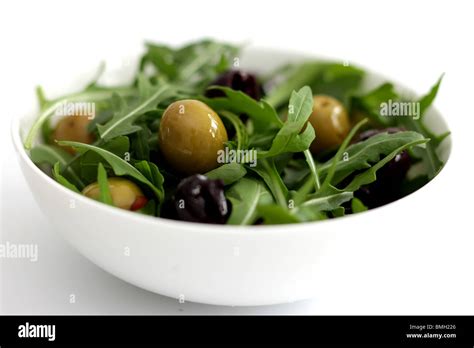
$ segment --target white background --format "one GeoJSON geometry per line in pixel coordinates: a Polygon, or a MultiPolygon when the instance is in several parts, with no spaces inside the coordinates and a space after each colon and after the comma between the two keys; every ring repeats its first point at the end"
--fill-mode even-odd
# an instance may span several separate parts
{"type": "Polygon", "coordinates": [[[474,8],[468,2],[436,1],[244,1],[81,1],[2,1],[0,7],[0,141],[2,168],[1,175],[1,240],[19,243],[38,243],[40,252],[39,262],[33,263],[24,260],[0,259],[0,313],[115,313],[178,314],[237,313],[259,314],[474,314],[474,244],[472,220],[472,149],[474,57],[472,46],[474,8]],[[144,39],[177,44],[204,36],[224,40],[302,51],[357,62],[405,84],[420,93],[425,92],[443,71],[447,73],[435,104],[445,116],[453,133],[452,163],[458,163],[451,187],[445,187],[451,198],[446,199],[442,192],[431,204],[452,217],[450,226],[436,224],[436,214],[431,221],[424,222],[425,230],[412,233],[407,241],[391,241],[396,249],[391,260],[383,262],[357,255],[359,264],[371,268],[370,276],[349,281],[332,277],[332,290],[313,300],[284,305],[254,308],[215,307],[190,303],[185,304],[136,288],[104,272],[78,254],[55,234],[33,200],[17,165],[9,134],[9,119],[35,107],[34,85],[43,84],[47,92],[54,81],[74,81],[80,71],[88,71],[105,58],[112,68],[125,64],[123,58],[139,50],[144,39]],[[70,294],[76,295],[76,304],[69,304],[70,294]]]}

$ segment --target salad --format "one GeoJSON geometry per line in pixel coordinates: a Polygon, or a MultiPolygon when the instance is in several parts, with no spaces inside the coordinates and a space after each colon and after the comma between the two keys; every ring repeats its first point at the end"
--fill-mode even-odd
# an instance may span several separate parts
{"type": "Polygon", "coordinates": [[[193,222],[236,225],[281,224],[325,220],[366,211],[397,200],[420,188],[440,172],[444,164],[438,155],[438,146],[450,133],[435,134],[424,125],[423,116],[435,98],[441,82],[441,77],[427,94],[416,100],[400,94],[389,81],[369,91],[362,88],[366,72],[360,68],[334,61],[310,61],[282,66],[265,75],[242,70],[239,65],[239,47],[210,40],[203,40],[177,48],[148,42],[132,82],[126,85],[106,86],[98,82],[101,74],[81,91],[54,99],[48,99],[40,86],[37,90],[40,112],[23,142],[33,162],[60,184],[75,192],[108,205],[156,217],[193,222]]]}

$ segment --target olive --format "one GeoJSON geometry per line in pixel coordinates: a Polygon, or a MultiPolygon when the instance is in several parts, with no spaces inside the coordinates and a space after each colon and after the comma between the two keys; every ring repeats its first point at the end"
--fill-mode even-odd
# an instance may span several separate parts
{"type": "MultiPolygon", "coordinates": [[[[229,87],[237,91],[241,91],[256,100],[260,100],[263,95],[263,89],[261,85],[258,81],[255,75],[241,71],[237,70],[230,70],[218,76],[209,86],[215,85],[229,87]]],[[[211,89],[206,92],[206,96],[211,98],[224,96],[223,92],[215,89],[211,89]]]]}
{"type": "Polygon", "coordinates": [[[171,201],[171,207],[174,215],[169,217],[185,221],[209,223],[220,224],[224,224],[227,220],[229,213],[228,203],[224,194],[224,184],[222,180],[213,180],[201,175],[197,174],[184,179],[178,184],[176,192],[171,201]]]}
{"type": "MultiPolygon", "coordinates": [[[[91,121],[88,117],[71,115],[63,118],[57,124],[53,133],[53,139],[57,141],[74,141],[83,143],[90,144],[94,141],[94,137],[88,130],[88,126],[91,121]]],[[[64,147],[65,150],[74,155],[75,151],[72,147],[64,147]]]]}
{"type": "MultiPolygon", "coordinates": [[[[377,180],[369,185],[362,186],[359,190],[355,192],[355,196],[361,200],[367,207],[372,208],[378,207],[394,201],[402,197],[401,186],[411,165],[411,159],[407,151],[402,151],[383,167],[377,171],[377,180]]],[[[371,129],[363,132],[357,137],[357,141],[364,141],[375,135],[385,132],[390,134],[399,132],[404,130],[402,128],[390,127],[392,128],[378,129],[371,129]]]]}
{"type": "Polygon", "coordinates": [[[208,106],[202,102],[197,100],[181,100],[173,103],[164,111],[160,124],[159,135],[159,144],[161,152],[166,160],[176,171],[187,174],[204,173],[217,167],[218,165],[217,159],[219,150],[223,150],[228,138],[226,130],[218,114],[208,106]]]}
{"type": "Polygon", "coordinates": [[[309,121],[315,130],[316,136],[310,148],[313,153],[318,153],[325,150],[329,150],[338,147],[343,141],[350,131],[350,123],[347,111],[343,105],[335,98],[325,95],[315,95],[313,98],[313,111],[309,118],[309,121]]]}
{"type": "MultiPolygon", "coordinates": [[[[140,188],[134,183],[126,179],[117,177],[107,178],[110,192],[114,206],[127,210],[135,211],[140,209],[146,205],[147,200],[140,188]]],[[[83,189],[82,194],[93,199],[98,200],[100,196],[100,191],[99,184],[96,182],[89,185],[83,189]]]]}

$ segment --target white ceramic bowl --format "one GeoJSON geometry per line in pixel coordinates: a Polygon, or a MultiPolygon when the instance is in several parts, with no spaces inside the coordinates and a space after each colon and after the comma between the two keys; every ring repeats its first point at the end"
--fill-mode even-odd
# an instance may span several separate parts
{"type": "MultiPolygon", "coordinates": [[[[36,115],[31,114],[14,120],[12,128],[13,141],[19,156],[20,165],[37,203],[59,233],[82,254],[103,269],[128,282],[145,289],[174,298],[202,303],[224,305],[260,305],[281,303],[309,298],[317,293],[321,272],[330,272],[329,265],[323,261],[327,255],[336,252],[342,241],[351,234],[360,233],[360,239],[356,239],[354,248],[359,248],[361,252],[370,252],[370,241],[364,239],[363,231],[385,223],[387,217],[398,216],[401,212],[409,216],[412,208],[431,198],[430,192],[436,191],[436,187],[443,184],[443,172],[422,189],[401,200],[369,212],[327,221],[290,225],[239,227],[189,223],[149,217],[107,206],[70,191],[47,176],[32,163],[21,142],[36,115]]],[[[279,51],[247,48],[242,54],[241,68],[265,72],[286,62],[299,61],[309,57],[279,51]]],[[[426,118],[428,125],[436,131],[447,130],[447,125],[436,110],[431,108],[426,118]]],[[[377,74],[369,74],[366,78],[366,89],[388,80],[377,74]]],[[[451,140],[442,143],[442,157],[446,160],[450,154],[451,140]]],[[[405,229],[410,221],[393,219],[389,222],[405,229]]]]}

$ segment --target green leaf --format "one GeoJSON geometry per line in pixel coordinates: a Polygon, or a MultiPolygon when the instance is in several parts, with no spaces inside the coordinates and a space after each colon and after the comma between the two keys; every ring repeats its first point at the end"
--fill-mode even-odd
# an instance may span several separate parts
{"type": "MultiPolygon", "coordinates": [[[[311,197],[303,203],[300,207],[309,207],[315,210],[320,211],[330,211],[336,209],[343,203],[352,199],[353,197],[353,192],[338,192],[322,197],[314,196],[313,198],[311,197]]],[[[300,208],[296,206],[293,210],[296,212],[300,208]]]]}
{"type": "Polygon", "coordinates": [[[310,87],[314,94],[325,94],[330,95],[346,103],[349,96],[359,85],[364,75],[363,71],[355,67],[349,66],[334,62],[313,61],[300,64],[296,64],[291,68],[285,69],[282,77],[280,73],[277,73],[276,80],[282,81],[269,91],[265,99],[273,107],[278,108],[288,101],[289,96],[293,90],[297,90],[306,85],[310,87]]]}
{"type": "Polygon", "coordinates": [[[200,99],[210,107],[218,112],[224,110],[232,112],[236,114],[244,114],[252,119],[255,131],[265,130],[272,127],[279,127],[283,124],[275,110],[265,101],[257,101],[241,91],[236,91],[230,88],[224,87],[213,87],[213,89],[217,89],[221,91],[225,94],[225,97],[211,98],[201,97],[200,99]]]}
{"type": "Polygon", "coordinates": [[[430,139],[421,139],[403,145],[396,149],[388,155],[374,165],[370,168],[362,173],[357,175],[344,189],[344,191],[351,191],[353,192],[359,189],[361,186],[369,184],[376,180],[376,172],[394,158],[398,154],[402,151],[415,146],[422,146],[427,143],[430,139]]]}
{"type": "Polygon", "coordinates": [[[58,173],[64,171],[64,168],[68,167],[67,168],[64,174],[70,180],[74,182],[74,184],[80,187],[84,187],[84,185],[78,174],[74,171],[73,167],[67,165],[67,163],[71,160],[72,156],[68,153],[62,149],[56,146],[44,145],[36,145],[30,152],[30,157],[34,164],[39,164],[46,163],[53,166],[57,163],[59,163],[58,173]]]}
{"type": "Polygon", "coordinates": [[[426,110],[430,107],[436,97],[437,94],[444,75],[444,74],[440,76],[440,77],[433,87],[432,87],[428,93],[421,98],[420,98],[418,102],[420,103],[420,118],[422,118],[425,114],[426,110]]]}
{"type": "Polygon", "coordinates": [[[353,198],[351,202],[351,205],[352,213],[358,213],[363,212],[368,210],[368,209],[359,198],[353,198]]]}
{"type": "Polygon", "coordinates": [[[248,178],[243,178],[235,184],[226,192],[226,196],[230,201],[232,205],[232,212],[227,223],[233,225],[251,225],[257,220],[257,206],[264,204],[271,204],[273,200],[272,196],[263,183],[257,180],[248,178]]]}
{"type": "Polygon", "coordinates": [[[235,129],[237,141],[237,150],[244,150],[248,148],[249,143],[249,139],[247,130],[245,126],[241,120],[238,116],[230,112],[226,111],[221,111],[220,114],[221,117],[229,121],[235,129]]]}
{"type": "MultiPolygon", "coordinates": [[[[331,181],[332,184],[336,185],[351,174],[356,171],[369,168],[372,164],[377,162],[381,156],[386,155],[403,145],[414,141],[424,139],[422,135],[416,132],[410,131],[404,131],[390,134],[386,132],[377,134],[364,141],[350,145],[345,151],[344,156],[345,160],[339,161],[337,163],[333,179],[331,181]]],[[[323,180],[327,176],[329,169],[333,163],[334,157],[318,167],[320,176],[323,180]]]]}
{"type": "Polygon", "coordinates": [[[238,53],[238,48],[234,46],[209,40],[202,40],[183,47],[176,51],[175,59],[178,64],[179,81],[196,86],[200,86],[207,85],[215,78],[218,73],[222,73],[230,67],[230,63],[238,53]]]}
{"type": "Polygon", "coordinates": [[[273,88],[271,90],[264,99],[271,105],[276,108],[278,108],[289,100],[289,97],[294,90],[297,90],[303,86],[311,84],[320,74],[322,67],[321,63],[311,62],[308,62],[296,65],[287,69],[283,78],[283,82],[279,83],[273,88]]]}
{"type": "Polygon", "coordinates": [[[290,211],[279,205],[274,204],[272,205],[259,205],[257,208],[258,216],[262,218],[265,224],[289,224],[301,222],[301,220],[296,216],[290,213],[290,211]]]}
{"type": "MultiPolygon", "coordinates": [[[[89,183],[96,180],[97,172],[97,168],[99,163],[103,162],[103,157],[99,154],[93,151],[88,151],[80,156],[80,171],[82,179],[89,183]]],[[[101,148],[110,152],[116,155],[121,158],[125,159],[126,154],[130,151],[130,145],[129,138],[125,136],[119,136],[101,145],[101,148]]],[[[106,168],[111,168],[106,162],[102,164],[104,164],[106,168]]]]}
{"type": "Polygon", "coordinates": [[[96,125],[102,140],[106,141],[121,135],[127,135],[139,131],[141,128],[134,123],[138,117],[149,111],[156,109],[159,103],[175,94],[176,90],[171,85],[165,84],[161,84],[157,86],[153,86],[144,75],[140,74],[138,78],[139,101],[131,105],[127,104],[124,99],[117,94],[114,94],[113,98],[115,99],[114,103],[118,105],[118,110],[114,115],[111,120],[104,125],[96,125]]]}
{"type": "Polygon", "coordinates": [[[76,142],[68,141],[61,141],[57,143],[62,146],[71,146],[77,149],[81,149],[83,151],[93,151],[100,155],[104,160],[106,160],[111,167],[114,172],[116,176],[129,176],[133,178],[151,189],[158,199],[160,203],[163,201],[164,195],[163,189],[154,185],[148,178],[143,175],[140,171],[124,160],[116,155],[104,149],[91,145],[76,142]]]}
{"type": "Polygon", "coordinates": [[[37,137],[38,131],[42,129],[44,123],[56,112],[57,108],[64,103],[83,102],[98,102],[110,99],[114,93],[122,96],[133,95],[136,93],[135,88],[121,87],[123,86],[111,88],[94,86],[94,88],[88,88],[83,91],[58,98],[54,100],[46,101],[43,95],[40,101],[41,106],[40,113],[38,117],[30,129],[24,142],[25,149],[30,150],[33,146],[33,144],[37,137]]]}
{"type": "Polygon", "coordinates": [[[147,49],[147,53],[142,57],[141,66],[142,71],[147,63],[151,63],[156,69],[159,74],[162,74],[167,77],[168,80],[174,80],[178,75],[176,63],[175,64],[174,50],[166,46],[149,43],[146,44],[147,49]]]}
{"type": "Polygon", "coordinates": [[[151,43],[147,43],[147,52],[143,57],[140,64],[140,70],[144,71],[147,66],[151,64],[156,70],[156,77],[170,81],[178,85],[187,87],[192,90],[194,94],[201,94],[202,90],[220,73],[224,72],[230,68],[230,63],[238,53],[238,48],[232,45],[217,42],[209,40],[201,40],[179,48],[173,48],[168,46],[151,43]]]}
{"type": "Polygon", "coordinates": [[[275,163],[272,159],[263,159],[259,160],[256,167],[250,167],[250,169],[257,173],[264,181],[270,190],[276,202],[283,207],[287,208],[288,204],[288,190],[283,182],[281,177],[276,168],[275,163]]]}
{"type": "Polygon", "coordinates": [[[65,187],[75,192],[80,193],[79,189],[73,184],[67,180],[64,176],[61,175],[60,163],[58,162],[53,165],[53,167],[52,174],[54,179],[59,183],[65,187]]]}
{"type": "Polygon", "coordinates": [[[337,168],[337,164],[339,163],[343,153],[344,153],[349,143],[352,138],[361,127],[366,123],[367,123],[367,119],[362,120],[353,127],[349,133],[340,146],[336,154],[332,160],[327,174],[320,189],[316,194],[319,197],[323,197],[332,193],[331,183],[334,176],[337,168]]]}
{"type": "Polygon", "coordinates": [[[154,186],[161,190],[163,190],[164,176],[160,173],[159,169],[154,163],[146,161],[141,161],[137,163],[136,162],[135,166],[154,186]]]}
{"type": "Polygon", "coordinates": [[[153,216],[157,216],[157,208],[155,200],[148,200],[147,204],[142,208],[136,211],[137,212],[146,215],[153,216]]]}
{"type": "Polygon", "coordinates": [[[129,136],[131,145],[131,149],[132,157],[137,160],[143,160],[150,161],[150,151],[149,140],[153,134],[145,123],[141,123],[137,125],[142,129],[137,132],[129,136]]]}
{"type": "Polygon", "coordinates": [[[221,166],[206,173],[204,175],[210,179],[219,179],[223,180],[225,185],[229,185],[238,181],[246,175],[247,171],[243,164],[233,162],[229,163],[221,165],[221,166]]]}
{"type": "Polygon", "coordinates": [[[385,126],[394,125],[394,118],[390,117],[384,117],[380,114],[381,104],[389,101],[390,100],[398,100],[399,96],[395,90],[393,84],[389,83],[385,83],[364,95],[352,97],[352,105],[354,109],[364,112],[377,124],[385,126]]]}
{"type": "Polygon", "coordinates": [[[316,163],[310,151],[311,150],[305,150],[304,153],[306,160],[307,163],[310,170],[311,176],[314,181],[314,185],[315,191],[319,190],[320,188],[320,181],[318,172],[316,167],[316,163]]]}
{"type": "Polygon", "coordinates": [[[440,143],[451,133],[447,132],[440,135],[436,135],[426,127],[423,122],[423,118],[427,109],[430,107],[437,94],[443,76],[441,76],[437,82],[426,95],[420,98],[418,102],[420,103],[420,117],[416,119],[409,117],[403,117],[400,122],[407,128],[421,134],[425,137],[432,140],[427,144],[425,149],[421,150],[418,149],[414,150],[415,155],[421,158],[429,179],[433,178],[437,175],[444,165],[437,153],[437,149],[440,143]]]}
{"type": "Polygon", "coordinates": [[[341,217],[345,216],[345,208],[342,206],[339,207],[331,211],[333,217],[341,217]]]}
{"type": "Polygon", "coordinates": [[[311,90],[309,87],[305,86],[297,92],[293,91],[290,99],[288,117],[286,121],[276,135],[269,150],[258,152],[258,159],[263,158],[272,157],[287,152],[300,152],[308,149],[314,139],[315,135],[313,127],[307,122],[312,112],[313,104],[313,98],[311,90]],[[306,128],[304,132],[300,134],[301,130],[306,124],[306,128]]]}
{"type": "Polygon", "coordinates": [[[98,167],[97,180],[99,187],[100,192],[99,199],[100,202],[113,206],[113,202],[107,178],[107,173],[102,163],[99,163],[98,167]]]}
{"type": "Polygon", "coordinates": [[[327,62],[324,66],[319,77],[309,85],[312,89],[314,94],[324,94],[329,95],[341,101],[345,106],[349,108],[350,100],[351,96],[360,85],[365,74],[363,70],[351,65],[346,65],[335,62],[327,62]]]}

